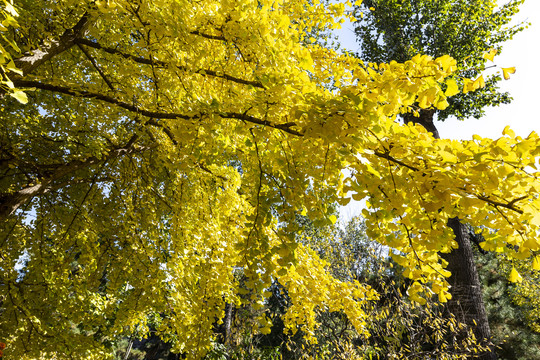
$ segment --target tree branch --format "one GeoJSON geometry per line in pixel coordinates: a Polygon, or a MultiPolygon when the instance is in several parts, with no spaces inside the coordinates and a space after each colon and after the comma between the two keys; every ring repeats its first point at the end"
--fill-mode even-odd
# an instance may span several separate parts
{"type": "Polygon", "coordinates": [[[146,123],[153,126],[161,128],[169,138],[174,145],[177,145],[178,143],[175,138],[174,135],[170,129],[163,124],[158,122],[156,119],[150,118],[146,123]]]}
{"type": "Polygon", "coordinates": [[[23,71],[24,76],[29,74],[42,64],[57,55],[69,49],[76,44],[76,40],[86,35],[91,24],[91,19],[89,14],[85,13],[73,28],[66,30],[58,39],[48,40],[51,42],[40,48],[24,54],[23,56],[13,61],[15,62],[16,67],[23,71]]]}
{"type": "Polygon", "coordinates": [[[201,32],[197,30],[189,32],[193,35],[197,35],[208,39],[215,40],[226,41],[228,40],[224,37],[220,35],[212,35],[204,33],[201,33],[201,32]]]}
{"type": "MultiPolygon", "coordinates": [[[[78,44],[86,45],[95,49],[101,50],[110,54],[117,55],[141,64],[158,66],[163,67],[167,67],[169,64],[163,61],[140,57],[120,51],[115,48],[102,46],[101,44],[90,40],[80,38],[76,40],[78,44]]],[[[219,74],[215,71],[206,69],[200,69],[192,72],[203,76],[208,75],[214,77],[220,78],[237,83],[246,85],[250,85],[255,87],[265,89],[261,82],[242,79],[237,77],[225,74],[219,74]]],[[[186,72],[190,72],[190,70],[183,66],[177,66],[178,69],[186,72]]]]}
{"type": "Polygon", "coordinates": [[[54,188],[53,183],[65,176],[75,171],[80,170],[99,163],[128,154],[144,151],[150,149],[149,147],[133,147],[133,140],[128,142],[129,146],[115,148],[110,151],[107,155],[100,158],[94,157],[90,157],[84,160],[76,160],[63,164],[58,164],[51,172],[50,176],[42,178],[39,184],[31,185],[13,193],[0,193],[0,222],[4,221],[18,209],[22,205],[36,196],[42,195],[54,188]]]}
{"type": "Polygon", "coordinates": [[[528,196],[524,196],[514,199],[507,203],[505,203],[493,200],[488,197],[477,194],[472,194],[475,196],[480,200],[484,201],[488,203],[497,208],[498,207],[503,207],[516,212],[520,214],[523,214],[523,210],[520,209],[515,207],[514,204],[518,201],[525,199],[528,196]]]}
{"type": "MultiPolygon", "coordinates": [[[[159,119],[177,119],[192,120],[197,119],[210,114],[201,113],[195,116],[188,115],[179,113],[163,112],[147,110],[140,108],[136,105],[127,103],[111,96],[92,92],[85,90],[76,90],[69,87],[42,83],[37,81],[21,80],[14,80],[13,82],[16,87],[23,88],[35,88],[48,91],[56,92],[76,97],[94,99],[100,100],[127,110],[150,118],[159,119]]],[[[222,113],[218,113],[219,117],[241,120],[247,122],[281,130],[292,135],[300,136],[304,134],[291,128],[297,123],[291,122],[280,124],[274,124],[267,120],[263,120],[243,113],[227,112],[222,113]]]]}
{"type": "Polygon", "coordinates": [[[96,61],[95,60],[81,44],[77,44],[80,50],[81,50],[91,63],[108,86],[113,92],[116,91],[114,87],[110,81],[99,67],[96,61]]]}
{"type": "Polygon", "coordinates": [[[389,152],[384,152],[384,153],[377,151],[375,151],[374,154],[379,157],[386,159],[414,171],[419,171],[419,169],[413,166],[406,164],[403,162],[397,159],[396,159],[389,154],[389,152]]]}

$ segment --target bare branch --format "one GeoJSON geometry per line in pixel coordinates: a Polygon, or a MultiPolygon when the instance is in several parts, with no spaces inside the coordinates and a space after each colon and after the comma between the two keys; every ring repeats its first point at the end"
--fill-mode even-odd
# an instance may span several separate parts
{"type": "MultiPolygon", "coordinates": [[[[115,48],[103,46],[96,42],[82,38],[77,40],[77,43],[96,49],[101,50],[110,54],[117,55],[141,64],[158,66],[162,67],[166,67],[169,65],[167,62],[153,59],[149,59],[122,52],[115,48]]],[[[183,66],[176,66],[179,70],[187,72],[191,71],[197,74],[204,76],[208,75],[209,76],[220,78],[240,84],[249,85],[259,88],[264,88],[261,82],[242,79],[237,77],[225,74],[220,74],[216,71],[207,69],[199,69],[194,71],[190,70],[183,66]]]]}

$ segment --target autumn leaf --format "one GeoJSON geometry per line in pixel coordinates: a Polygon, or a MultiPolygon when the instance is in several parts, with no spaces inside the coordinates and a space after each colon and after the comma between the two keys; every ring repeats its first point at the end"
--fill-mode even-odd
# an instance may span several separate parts
{"type": "Polygon", "coordinates": [[[513,266],[512,269],[509,275],[509,281],[515,283],[521,283],[523,280],[521,276],[513,266]]]}
{"type": "Polygon", "coordinates": [[[475,90],[481,88],[485,87],[485,82],[483,76],[484,75],[481,75],[474,81],[473,86],[475,90]]]}
{"type": "Polygon", "coordinates": [[[447,88],[445,92],[445,96],[450,97],[455,95],[459,93],[459,89],[456,80],[452,78],[449,78],[446,82],[446,84],[447,88]]]}
{"type": "Polygon", "coordinates": [[[533,270],[539,271],[540,269],[540,256],[535,256],[533,260],[533,262],[532,266],[533,270]]]}
{"type": "Polygon", "coordinates": [[[26,104],[28,101],[27,95],[22,91],[18,90],[13,91],[8,94],[13,97],[22,104],[26,104]]]}
{"type": "Polygon", "coordinates": [[[490,61],[493,61],[494,57],[497,53],[497,50],[495,49],[490,49],[489,51],[485,52],[484,51],[483,58],[488,60],[490,61]]]}
{"type": "MultiPolygon", "coordinates": [[[[364,211],[368,236],[398,253],[396,260],[414,282],[407,292],[413,301],[424,304],[433,287],[442,301],[448,300],[448,276],[440,254],[456,247],[447,219],[462,214],[472,225],[486,228],[485,249],[512,255],[515,243],[534,246],[524,240],[536,236],[539,227],[533,197],[540,180],[528,172],[515,170],[534,165],[540,148],[540,139],[509,137],[463,141],[435,138],[425,128],[397,121],[408,112],[449,106],[446,97],[459,93],[453,58],[418,55],[405,62],[362,64],[355,56],[306,41],[338,26],[346,15],[344,4],[297,0],[275,3],[271,1],[139,1],[135,7],[130,0],[39,2],[20,2],[25,17],[8,34],[26,34],[22,53],[6,45],[0,56],[26,65],[23,73],[3,82],[16,100],[4,103],[0,128],[7,161],[0,161],[2,201],[10,206],[0,206],[1,254],[7,270],[0,272],[0,284],[17,284],[3,300],[0,327],[13,338],[9,343],[15,358],[37,358],[45,354],[60,358],[111,357],[102,340],[124,334],[148,335],[149,321],[159,314],[160,331],[186,359],[203,359],[216,340],[215,329],[227,304],[242,304],[248,297],[254,309],[263,310],[271,284],[277,279],[292,301],[282,321],[287,329],[301,328],[313,338],[320,308],[346,315],[358,334],[369,336],[367,305],[378,296],[368,285],[337,278],[317,251],[300,243],[298,214],[309,215],[311,222],[324,228],[337,223],[335,201],[349,192],[354,200],[369,199],[369,208],[364,211]],[[43,61],[32,61],[37,44],[63,44],[39,47],[43,61]],[[47,334],[45,342],[37,334],[47,334]]],[[[464,79],[464,93],[483,87],[483,78],[464,79]]],[[[267,332],[271,325],[265,320],[253,329],[267,332]]]]}
{"type": "Polygon", "coordinates": [[[514,74],[516,70],[516,68],[514,67],[510,67],[508,68],[502,68],[503,74],[504,79],[506,80],[510,79],[510,74],[514,74]]]}
{"type": "Polygon", "coordinates": [[[509,125],[507,125],[504,129],[502,133],[503,135],[507,135],[512,138],[515,138],[515,134],[513,130],[511,129],[509,125]]]}

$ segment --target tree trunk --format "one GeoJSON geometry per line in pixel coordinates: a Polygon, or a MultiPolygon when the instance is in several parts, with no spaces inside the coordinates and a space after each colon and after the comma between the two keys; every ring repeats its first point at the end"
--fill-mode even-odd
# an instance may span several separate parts
{"type": "MultiPolygon", "coordinates": [[[[448,301],[448,310],[455,316],[456,320],[472,329],[479,345],[488,346],[491,340],[489,324],[483,301],[481,287],[467,228],[458,218],[451,218],[447,224],[454,232],[458,248],[447,254],[441,254],[448,263],[448,269],[452,274],[449,280],[452,299],[448,301]]],[[[422,125],[427,130],[433,133],[434,138],[441,138],[433,122],[434,110],[421,110],[419,118],[409,113],[404,115],[404,121],[422,125]]],[[[475,356],[474,359],[489,360],[496,360],[497,357],[493,347],[489,346],[490,350],[475,356]]]]}
{"type": "Polygon", "coordinates": [[[225,344],[229,344],[231,339],[231,334],[233,311],[233,306],[231,303],[227,302],[225,308],[224,330],[224,342],[225,344]]]}
{"type": "MultiPolygon", "coordinates": [[[[448,262],[448,269],[452,274],[449,280],[451,287],[450,291],[453,297],[447,302],[448,309],[456,318],[460,322],[465,324],[472,329],[478,343],[483,346],[488,346],[491,340],[490,328],[482,297],[482,291],[470,241],[468,230],[465,225],[460,222],[458,218],[453,218],[448,221],[448,225],[454,232],[456,241],[459,247],[448,254],[443,254],[443,258],[448,262]]],[[[493,360],[498,359],[492,346],[489,346],[490,350],[477,355],[475,358],[485,360],[493,360]]]]}

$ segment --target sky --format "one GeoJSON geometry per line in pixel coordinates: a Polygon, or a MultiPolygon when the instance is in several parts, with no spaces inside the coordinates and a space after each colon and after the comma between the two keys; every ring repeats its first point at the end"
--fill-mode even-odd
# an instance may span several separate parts
{"type": "MultiPolygon", "coordinates": [[[[496,139],[502,136],[503,129],[508,125],[513,129],[518,136],[525,137],[534,131],[540,134],[540,0],[526,0],[520,11],[515,17],[515,22],[525,21],[531,23],[529,27],[504,44],[503,51],[494,58],[494,64],[500,67],[516,67],[516,73],[508,80],[499,82],[501,91],[508,91],[514,99],[510,104],[487,108],[485,116],[478,120],[473,118],[462,121],[451,119],[436,124],[442,138],[470,140],[473,134],[496,139]]],[[[343,47],[355,52],[359,50],[356,43],[352,24],[346,22],[337,34],[343,47]]],[[[360,214],[363,207],[361,203],[352,202],[347,206],[341,209],[340,213],[342,221],[346,221],[352,217],[360,214]]],[[[499,0],[499,5],[506,2],[499,0]]]]}
{"type": "MultiPolygon", "coordinates": [[[[508,125],[521,137],[526,137],[532,131],[540,132],[540,0],[526,0],[520,11],[515,17],[516,22],[524,21],[532,23],[529,27],[504,44],[502,53],[497,55],[494,60],[494,64],[500,67],[516,67],[516,73],[512,75],[510,80],[500,82],[501,91],[508,91],[514,99],[512,103],[486,109],[486,114],[483,118],[478,120],[473,118],[463,121],[454,120],[450,119],[436,124],[441,137],[456,139],[471,139],[473,134],[477,134],[483,137],[498,138],[502,136],[503,129],[508,125]]],[[[342,30],[338,32],[339,39],[343,47],[356,52],[360,49],[356,43],[352,24],[345,23],[342,30]]],[[[499,0],[499,5],[506,2],[499,0]]]]}

